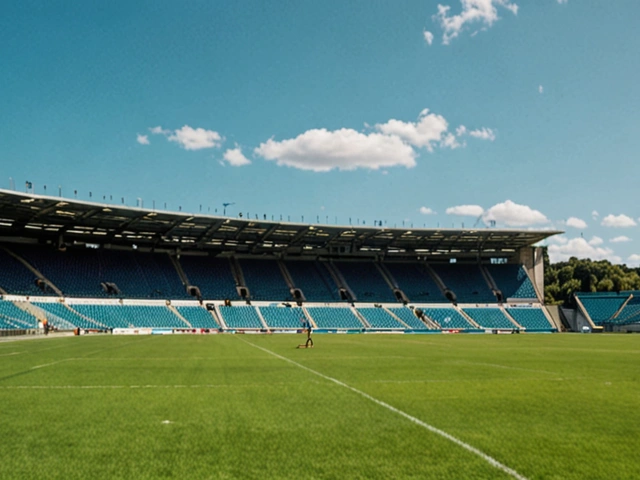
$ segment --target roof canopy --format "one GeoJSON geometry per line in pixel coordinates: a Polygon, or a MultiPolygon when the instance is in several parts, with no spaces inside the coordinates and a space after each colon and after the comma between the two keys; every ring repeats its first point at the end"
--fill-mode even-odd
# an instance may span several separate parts
{"type": "Polygon", "coordinates": [[[0,190],[0,235],[5,241],[11,239],[34,239],[57,242],[62,238],[66,244],[81,243],[163,249],[179,249],[185,253],[192,250],[253,254],[317,255],[416,256],[451,258],[468,256],[497,257],[511,257],[521,248],[530,246],[548,237],[563,232],[547,230],[525,230],[488,228],[474,229],[393,228],[290,223],[161,211],[80,201],[4,190],[0,190]]]}

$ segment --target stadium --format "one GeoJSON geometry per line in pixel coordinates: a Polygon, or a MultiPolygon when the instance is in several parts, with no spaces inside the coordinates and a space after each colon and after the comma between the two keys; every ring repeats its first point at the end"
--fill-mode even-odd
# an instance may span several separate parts
{"type": "Polygon", "coordinates": [[[547,231],[484,229],[408,229],[301,224],[172,213],[74,201],[2,190],[0,199],[2,238],[3,330],[32,330],[44,321],[55,330],[102,331],[125,333],[150,329],[155,333],[198,332],[263,332],[294,331],[301,328],[301,320],[308,320],[316,332],[350,333],[533,332],[554,332],[563,328],[542,305],[543,269],[541,248],[532,245],[559,232],[547,231]]]}
{"type": "Polygon", "coordinates": [[[602,331],[633,323],[636,306],[633,292],[577,295],[577,310],[550,308],[543,304],[544,261],[540,242],[559,231],[504,229],[407,229],[294,223],[149,210],[2,190],[0,194],[1,264],[0,334],[23,340],[0,343],[0,383],[5,419],[3,444],[14,446],[0,465],[2,477],[84,478],[89,475],[112,478],[391,478],[604,478],[613,467],[617,478],[635,478],[640,471],[630,455],[636,427],[599,407],[605,401],[613,411],[635,404],[634,381],[626,379],[625,370],[635,369],[633,343],[620,335],[568,335],[559,331],[602,331]],[[298,349],[304,321],[311,325],[317,347],[306,351],[298,349]],[[559,398],[580,404],[579,411],[568,415],[559,398]]]}

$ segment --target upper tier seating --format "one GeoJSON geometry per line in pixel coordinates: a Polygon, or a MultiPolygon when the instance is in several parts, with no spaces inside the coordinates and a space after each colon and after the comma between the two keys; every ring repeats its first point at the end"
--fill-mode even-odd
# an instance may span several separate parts
{"type": "Polygon", "coordinates": [[[286,261],[285,265],[292,279],[294,286],[302,291],[307,301],[312,302],[334,302],[340,300],[339,290],[336,284],[333,280],[325,265],[321,262],[299,260],[301,261],[286,261]]]}
{"type": "Polygon", "coordinates": [[[248,306],[220,306],[219,310],[228,328],[237,329],[262,329],[264,327],[254,307],[246,305],[248,306]]]}
{"type": "Polygon", "coordinates": [[[291,292],[284,278],[276,260],[264,259],[239,259],[238,261],[243,273],[245,284],[249,289],[252,300],[273,301],[286,301],[292,299],[291,292]]]}
{"type": "Polygon", "coordinates": [[[436,264],[431,266],[441,279],[446,286],[455,293],[458,303],[495,303],[497,299],[491,290],[477,265],[451,264],[436,264]]]}
{"type": "Polygon", "coordinates": [[[428,302],[433,303],[442,302],[446,300],[439,288],[426,269],[423,264],[415,263],[385,263],[386,267],[396,281],[399,287],[411,302],[428,302]]]}
{"type": "Polygon", "coordinates": [[[423,308],[421,307],[426,316],[439,324],[442,329],[475,329],[475,327],[466,320],[458,311],[453,308],[435,308],[427,307],[423,308]]]}
{"type": "Polygon", "coordinates": [[[176,309],[194,328],[215,329],[221,328],[220,327],[211,313],[205,308],[201,306],[175,306],[176,309]]]}
{"type": "Polygon", "coordinates": [[[104,297],[111,296],[102,288],[101,283],[114,283],[120,292],[111,295],[124,298],[188,298],[184,287],[168,256],[164,254],[156,254],[128,251],[121,251],[100,249],[70,248],[63,252],[47,247],[20,245],[12,248],[61,290],[65,296],[76,297],[104,297]]]}
{"type": "Polygon", "coordinates": [[[205,256],[194,256],[182,255],[180,259],[180,263],[191,285],[199,287],[202,297],[211,300],[238,299],[238,294],[236,288],[236,282],[234,278],[228,258],[221,258],[205,256]]]}
{"type": "Polygon", "coordinates": [[[486,268],[500,290],[505,300],[512,298],[533,299],[537,299],[535,289],[530,279],[522,265],[501,264],[494,264],[490,265],[486,265],[486,268]]]}
{"type": "Polygon", "coordinates": [[[405,329],[406,327],[399,322],[383,308],[377,308],[358,308],[357,310],[369,324],[372,328],[387,329],[405,329]]]}
{"type": "Polygon", "coordinates": [[[315,322],[318,328],[339,329],[362,329],[364,326],[361,321],[357,318],[349,308],[335,307],[309,307],[307,310],[315,322]]]}
{"type": "Polygon", "coordinates": [[[629,292],[622,292],[618,293],[612,292],[584,293],[576,293],[576,294],[587,311],[593,322],[597,325],[601,325],[608,322],[627,300],[631,296],[629,292]]]}
{"type": "Polygon", "coordinates": [[[364,262],[360,261],[356,262],[336,261],[332,264],[338,268],[347,284],[359,302],[398,302],[395,296],[392,289],[383,277],[374,262],[364,262]]]}
{"type": "Polygon", "coordinates": [[[35,274],[19,261],[4,250],[0,248],[0,287],[10,294],[21,295],[56,295],[48,287],[45,292],[36,286],[35,282],[36,278],[35,274]]]}
{"type": "Polygon", "coordinates": [[[526,329],[532,331],[548,331],[556,329],[549,321],[540,308],[510,308],[506,310],[514,319],[517,323],[526,329]]]}
{"type": "Polygon", "coordinates": [[[399,318],[403,322],[408,325],[410,329],[419,330],[424,330],[428,328],[414,313],[414,311],[406,307],[392,307],[388,310],[399,318]]]}
{"type": "Polygon", "coordinates": [[[489,329],[516,329],[517,327],[506,317],[501,309],[497,308],[465,308],[462,310],[480,326],[489,329]]]}
{"type": "Polygon", "coordinates": [[[264,307],[258,307],[268,327],[273,328],[277,328],[298,329],[302,328],[302,321],[306,319],[304,312],[300,307],[287,307],[268,306],[264,307]]]}
{"type": "Polygon", "coordinates": [[[0,300],[0,321],[2,324],[0,328],[5,329],[30,329],[37,328],[38,324],[38,320],[32,315],[16,306],[13,302],[0,300]]]}

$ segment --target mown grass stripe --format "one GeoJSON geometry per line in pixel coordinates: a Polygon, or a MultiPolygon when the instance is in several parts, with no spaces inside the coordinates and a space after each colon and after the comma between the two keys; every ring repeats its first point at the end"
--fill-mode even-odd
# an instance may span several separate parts
{"type": "Polygon", "coordinates": [[[240,339],[245,343],[266,353],[270,354],[302,369],[345,388],[407,419],[415,424],[420,426],[446,439],[472,453],[478,456],[494,467],[519,480],[526,480],[528,479],[516,471],[500,462],[489,455],[457,438],[452,435],[384,402],[335,378],[323,374],[286,357],[278,354],[272,351],[243,339],[240,339]]]}

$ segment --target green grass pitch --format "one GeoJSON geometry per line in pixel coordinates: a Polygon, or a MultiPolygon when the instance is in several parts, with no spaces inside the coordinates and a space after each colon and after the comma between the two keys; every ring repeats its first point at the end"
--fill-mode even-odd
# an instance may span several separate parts
{"type": "Polygon", "coordinates": [[[589,479],[640,478],[640,335],[315,335],[315,349],[296,349],[303,335],[103,336],[52,338],[0,343],[0,478],[94,479],[219,478],[511,478],[509,474],[474,453],[402,415],[399,411],[457,438],[525,478],[589,479]]]}

